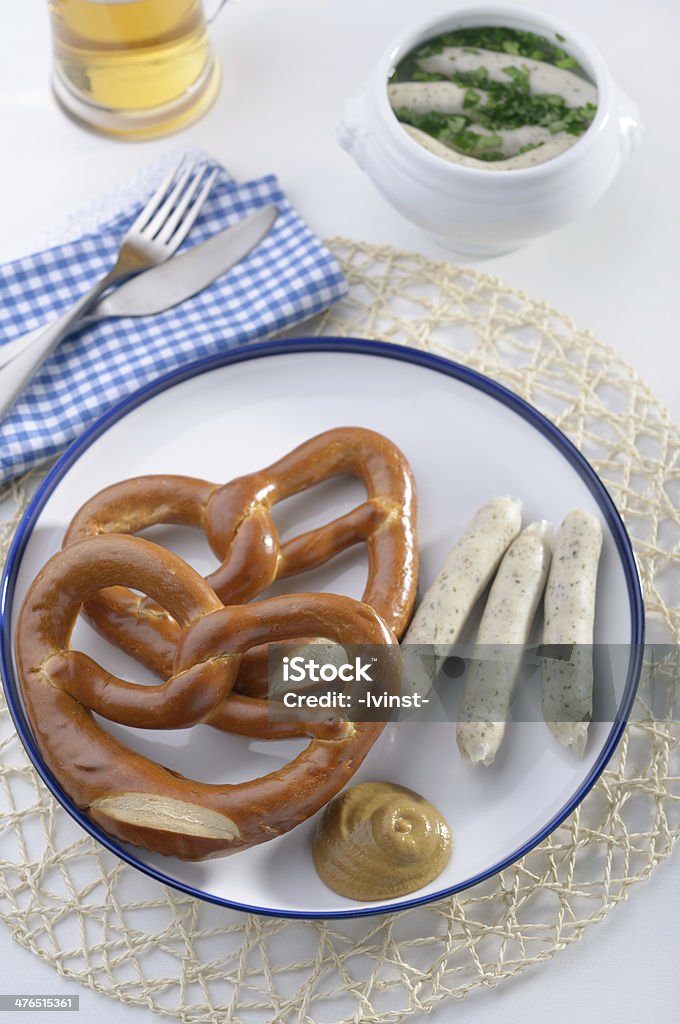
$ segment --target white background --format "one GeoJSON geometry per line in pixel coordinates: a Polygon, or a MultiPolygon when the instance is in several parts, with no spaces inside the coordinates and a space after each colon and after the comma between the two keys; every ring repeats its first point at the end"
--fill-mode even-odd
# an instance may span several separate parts
{"type": "MultiPolygon", "coordinates": [[[[390,208],[335,142],[335,127],[344,102],[360,85],[391,38],[417,21],[452,7],[438,0],[231,0],[211,30],[224,67],[224,84],[218,103],[202,122],[175,139],[143,144],[123,144],[94,137],[71,124],[55,107],[48,90],[49,42],[45,0],[5,0],[0,9],[0,260],[25,252],[44,229],[102,191],[107,191],[168,148],[186,144],[204,146],[241,179],[275,171],[291,201],[320,236],[342,235],[414,250],[436,259],[452,258],[390,208]]],[[[680,213],[677,49],[680,36],[680,5],[674,0],[525,0],[524,6],[556,13],[598,44],[620,84],[638,102],[647,132],[643,145],[597,208],[581,221],[517,253],[487,261],[481,268],[565,311],[629,360],[680,421],[678,326],[680,322],[680,279],[677,254],[680,213]]],[[[478,992],[463,1003],[445,1004],[427,1017],[432,1022],[519,1022],[527,1018],[557,1022],[609,1020],[635,1024],[655,1015],[676,1019],[680,985],[677,976],[680,947],[680,871],[673,860],[659,868],[648,883],[634,888],[627,903],[612,913],[577,945],[493,991],[478,992]]],[[[60,978],[52,968],[16,945],[5,928],[0,931],[0,992],[80,994],[82,1011],[108,1021],[143,1022],[159,1019],[147,1011],[124,1006],[60,978]]],[[[51,1014],[32,1013],[35,1024],[54,1019],[51,1014]]],[[[0,1020],[24,1020],[20,1013],[5,1013],[0,1020]]]]}

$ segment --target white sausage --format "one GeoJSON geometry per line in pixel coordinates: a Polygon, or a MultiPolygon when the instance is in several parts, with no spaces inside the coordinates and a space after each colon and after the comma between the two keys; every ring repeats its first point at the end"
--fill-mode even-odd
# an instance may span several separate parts
{"type": "Polygon", "coordinates": [[[550,562],[551,547],[550,540],[551,528],[549,522],[541,521],[529,525],[510,546],[501,563],[491,588],[477,635],[474,664],[468,672],[458,710],[457,743],[462,756],[471,764],[491,765],[503,740],[514,686],[537,607],[543,592],[550,562]]]}
{"type": "Polygon", "coordinates": [[[602,544],[602,528],[598,518],[587,512],[578,509],[567,515],[556,536],[552,564],[546,588],[543,645],[567,645],[572,648],[569,661],[547,656],[542,659],[542,705],[545,720],[561,745],[582,756],[586,745],[588,726],[592,716],[592,698],[593,676],[592,651],[597,573],[602,544]]]}
{"type": "Polygon", "coordinates": [[[509,171],[538,165],[549,161],[567,150],[577,142],[580,137],[564,133],[557,133],[536,148],[504,159],[485,161],[461,153],[447,146],[420,129],[402,123],[402,128],[417,142],[430,152],[450,162],[475,169],[509,171]]]}
{"type": "Polygon", "coordinates": [[[509,67],[528,70],[530,92],[535,95],[560,95],[568,107],[579,107],[588,103],[597,104],[598,96],[597,88],[589,81],[567,69],[560,68],[550,63],[507,53],[475,48],[475,52],[462,47],[445,47],[441,53],[417,60],[418,66],[426,71],[448,75],[473,72],[481,67],[486,68],[492,81],[511,84],[513,79],[504,70],[509,67]]]}
{"type": "Polygon", "coordinates": [[[438,649],[434,654],[421,656],[417,663],[422,670],[414,677],[404,679],[404,690],[426,695],[431,688],[446,658],[458,640],[464,625],[472,609],[492,577],[504,553],[521,529],[521,502],[508,497],[499,497],[482,506],[476,513],[458,542],[450,552],[440,572],[419,606],[403,640],[403,645],[437,645],[438,649]]]}
{"type": "MultiPolygon", "coordinates": [[[[479,136],[494,137],[498,140],[493,147],[507,157],[515,157],[525,155],[519,152],[527,145],[542,146],[550,144],[557,139],[563,141],[567,139],[576,141],[576,137],[570,136],[563,132],[557,133],[552,133],[546,128],[541,126],[528,124],[514,129],[490,129],[474,123],[467,130],[479,136]]],[[[493,167],[496,161],[486,161],[487,166],[493,167]]]]}
{"type": "Polygon", "coordinates": [[[424,113],[435,111],[447,114],[461,114],[465,112],[464,105],[466,89],[451,82],[438,81],[434,82],[401,82],[388,84],[388,97],[393,108],[405,107],[415,112],[424,113]]]}
{"type": "MultiPolygon", "coordinates": [[[[404,108],[419,113],[426,113],[432,111],[448,114],[463,114],[474,119],[474,115],[464,108],[466,91],[452,82],[411,82],[395,83],[388,86],[388,95],[393,109],[404,108]]],[[[566,133],[551,133],[548,128],[529,124],[513,129],[490,129],[475,123],[466,130],[482,136],[495,136],[500,140],[496,148],[507,157],[519,155],[519,151],[528,145],[536,146],[551,142],[556,138],[566,138],[566,133]]],[[[494,162],[486,161],[487,165],[493,166],[494,162]]]]}

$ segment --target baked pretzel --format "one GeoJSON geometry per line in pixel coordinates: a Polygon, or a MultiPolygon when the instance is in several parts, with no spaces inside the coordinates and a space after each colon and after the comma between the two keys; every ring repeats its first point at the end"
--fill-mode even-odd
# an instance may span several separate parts
{"type": "Polygon", "coordinates": [[[386,666],[387,686],[400,666],[400,651],[392,634],[372,608],[349,598],[325,594],[284,596],[249,605],[224,607],[207,583],[179,557],[142,538],[114,535],[76,542],[49,560],[29,589],[17,623],[16,658],[26,710],[45,763],[71,800],[110,835],[159,853],[198,860],[253,846],[283,834],[316,812],[352,777],[380,732],[384,723],[353,723],[327,716],[328,721],[304,727],[311,740],[307,749],[283,768],[254,780],[234,785],[205,784],[186,778],[130,750],[100,727],[92,713],[125,725],[155,729],[180,728],[205,723],[224,729],[224,712],[238,718],[238,707],[256,705],[259,714],[266,713],[266,702],[230,694],[243,652],[262,642],[319,632],[341,643],[394,644],[395,657],[386,666]],[[140,686],[111,675],[87,655],[69,648],[69,638],[83,600],[102,586],[131,586],[151,595],[174,617],[180,633],[172,675],[159,686],[140,686]]]}
{"type": "MultiPolygon", "coordinates": [[[[267,468],[236,479],[222,486],[183,476],[145,476],[123,481],[104,489],[82,506],[68,528],[63,545],[106,532],[135,533],[153,525],[174,523],[202,528],[221,564],[206,580],[225,604],[244,603],[259,594],[275,581],[315,567],[356,543],[366,542],[368,555],[368,580],[361,600],[373,607],[399,639],[412,615],[417,585],[416,502],[415,487],[409,464],[399,449],[381,434],[362,428],[335,428],[310,439],[267,468]],[[359,477],[366,487],[367,500],[342,517],[281,544],[270,510],[279,502],[341,473],[359,477]]],[[[180,627],[148,597],[138,597],[121,588],[100,592],[86,601],[87,619],[108,639],[165,679],[171,672],[180,627]]],[[[267,690],[267,648],[250,652],[244,660],[236,688],[252,695],[264,695],[267,690]]]]}

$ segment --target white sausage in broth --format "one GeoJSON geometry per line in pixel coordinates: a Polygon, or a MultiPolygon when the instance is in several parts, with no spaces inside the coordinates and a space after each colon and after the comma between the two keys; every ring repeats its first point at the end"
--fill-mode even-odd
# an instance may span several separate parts
{"type": "Polygon", "coordinates": [[[533,620],[544,589],[551,556],[551,528],[549,522],[541,521],[529,525],[511,545],[503,558],[492,585],[479,628],[473,666],[469,669],[458,709],[457,744],[465,760],[472,764],[491,765],[501,744],[505,733],[513,690],[533,620]]]}
{"type": "Polygon", "coordinates": [[[472,609],[491,579],[503,555],[521,529],[521,501],[507,497],[499,497],[480,507],[460,539],[450,552],[441,570],[420,604],[402,642],[405,645],[435,645],[439,648],[434,654],[421,656],[412,668],[420,670],[404,681],[404,689],[425,696],[431,688],[445,660],[457,642],[472,609]]]}
{"type": "Polygon", "coordinates": [[[388,97],[393,108],[407,108],[414,111],[424,113],[435,111],[448,114],[462,114],[465,109],[465,104],[466,89],[452,82],[440,81],[433,82],[397,82],[388,84],[388,97]]]}
{"type": "Polygon", "coordinates": [[[503,171],[515,170],[539,165],[553,159],[574,145],[575,137],[564,134],[552,137],[549,141],[540,144],[537,148],[502,159],[489,162],[459,152],[447,146],[420,129],[404,123],[402,127],[411,138],[433,154],[449,162],[476,169],[503,171]]]}
{"type": "Polygon", "coordinates": [[[553,558],[545,593],[543,645],[563,647],[563,654],[570,652],[570,658],[550,657],[550,652],[545,650],[542,662],[542,704],[545,721],[562,746],[582,756],[586,746],[588,726],[592,716],[593,665],[592,652],[597,574],[602,544],[602,528],[598,519],[587,511],[577,510],[569,513],[560,527],[555,540],[553,558]]]}
{"type": "Polygon", "coordinates": [[[422,70],[449,75],[474,72],[481,68],[485,68],[491,80],[505,84],[511,81],[510,68],[529,73],[531,93],[535,95],[554,95],[562,97],[569,107],[579,107],[588,103],[597,104],[598,95],[596,86],[571,70],[560,68],[552,64],[530,58],[482,49],[459,47],[445,47],[439,54],[420,58],[417,63],[422,70]]]}
{"type": "MultiPolygon", "coordinates": [[[[393,109],[403,108],[420,113],[434,111],[449,114],[466,114],[465,102],[466,90],[454,83],[440,82],[400,82],[388,85],[388,95],[393,109]]],[[[550,158],[573,144],[575,138],[551,132],[548,128],[539,125],[527,124],[519,127],[490,129],[479,124],[474,124],[467,129],[478,136],[495,137],[494,148],[506,157],[513,157],[523,155],[521,151],[528,146],[541,146],[549,144],[550,158]],[[559,140],[559,146],[552,145],[559,140]]],[[[476,109],[483,109],[484,103],[480,102],[476,109]]],[[[478,89],[477,93],[481,98],[485,93],[478,89]]],[[[472,158],[476,164],[485,162],[472,158]]],[[[423,144],[422,139],[414,137],[423,144]]],[[[492,168],[498,162],[492,162],[492,168]]]]}

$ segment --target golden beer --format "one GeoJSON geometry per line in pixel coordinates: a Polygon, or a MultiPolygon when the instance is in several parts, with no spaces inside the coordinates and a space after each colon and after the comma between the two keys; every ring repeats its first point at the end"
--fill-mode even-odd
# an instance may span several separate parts
{"type": "Polygon", "coordinates": [[[70,115],[92,127],[108,133],[145,137],[172,131],[196,119],[213,102],[219,87],[219,71],[209,43],[201,0],[49,0],[54,47],[54,66],[53,85],[58,100],[70,115]]]}

